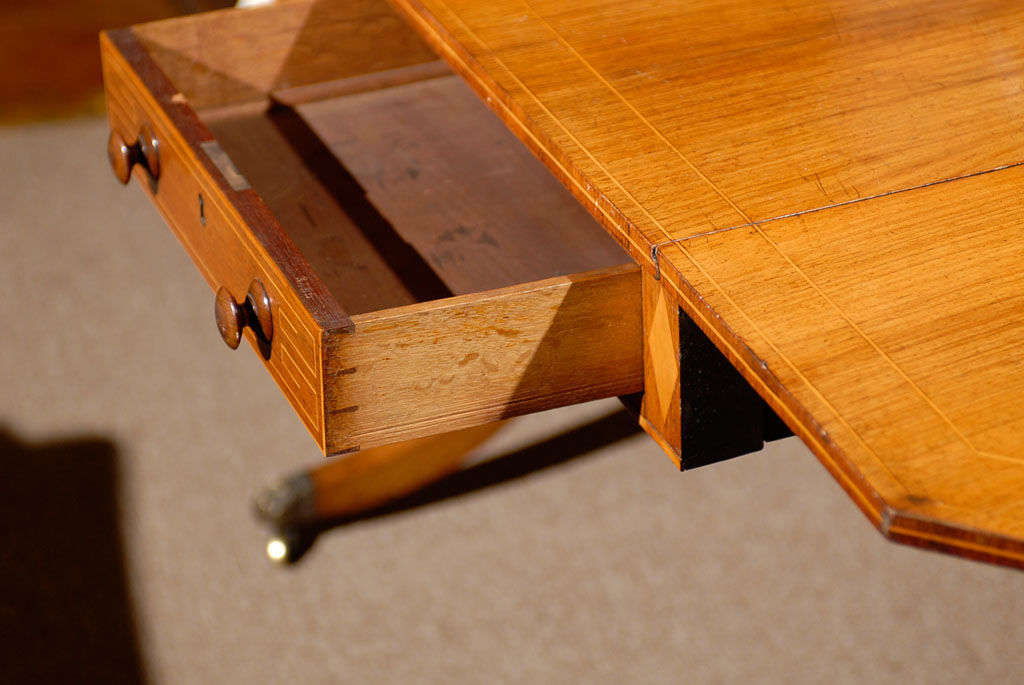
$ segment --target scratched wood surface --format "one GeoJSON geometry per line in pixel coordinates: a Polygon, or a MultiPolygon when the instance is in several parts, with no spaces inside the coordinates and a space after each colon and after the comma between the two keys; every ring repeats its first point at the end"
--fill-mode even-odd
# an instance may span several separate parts
{"type": "Polygon", "coordinates": [[[660,272],[660,282],[812,449],[882,532],[892,538],[1010,564],[1024,565],[1024,219],[1019,200],[1024,142],[1019,113],[1024,109],[1024,6],[1000,1],[700,0],[690,2],[585,0],[390,0],[638,261],[660,272]]]}

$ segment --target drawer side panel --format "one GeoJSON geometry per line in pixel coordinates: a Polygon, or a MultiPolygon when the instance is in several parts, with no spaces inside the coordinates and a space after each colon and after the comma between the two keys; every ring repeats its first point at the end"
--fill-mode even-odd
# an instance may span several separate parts
{"type": "Polygon", "coordinates": [[[639,270],[634,264],[545,280],[478,294],[458,297],[353,318],[354,332],[330,336],[325,344],[326,449],[329,454],[373,447],[589,400],[637,392],[643,384],[639,270]]]}

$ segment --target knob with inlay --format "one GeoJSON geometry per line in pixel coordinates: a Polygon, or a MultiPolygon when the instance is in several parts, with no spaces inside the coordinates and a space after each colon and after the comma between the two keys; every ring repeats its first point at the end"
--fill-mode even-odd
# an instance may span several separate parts
{"type": "Polygon", "coordinates": [[[160,173],[159,150],[159,142],[148,125],[143,125],[136,140],[130,144],[126,143],[119,133],[112,130],[108,139],[108,157],[115,176],[122,184],[127,184],[131,177],[132,168],[136,164],[142,164],[154,179],[158,178],[160,173]]]}
{"type": "Polygon", "coordinates": [[[239,346],[244,329],[248,327],[252,329],[259,340],[269,343],[273,335],[273,322],[270,299],[262,283],[255,278],[250,284],[246,297],[241,303],[236,301],[234,297],[226,287],[219,288],[215,301],[215,314],[217,326],[222,339],[232,350],[239,346]]]}

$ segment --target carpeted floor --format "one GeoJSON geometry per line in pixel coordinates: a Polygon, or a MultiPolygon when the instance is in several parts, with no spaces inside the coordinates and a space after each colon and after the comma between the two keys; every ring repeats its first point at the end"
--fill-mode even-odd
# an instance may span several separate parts
{"type": "MultiPolygon", "coordinates": [[[[212,295],[138,188],[121,189],[106,167],[104,122],[84,121],[0,130],[0,298],[4,340],[0,345],[0,681],[145,681],[179,683],[372,682],[1010,682],[1024,678],[1024,574],[885,543],[797,439],[778,442],[761,453],[680,475],[648,438],[628,432],[614,400],[520,419],[485,449],[498,456],[590,423],[615,442],[531,475],[415,509],[333,529],[293,569],[276,568],[263,557],[264,531],[251,514],[251,493],[274,477],[316,460],[314,445],[250,350],[227,351],[212,323],[212,295]]],[[[573,450],[571,436],[530,452],[573,450]]]]}

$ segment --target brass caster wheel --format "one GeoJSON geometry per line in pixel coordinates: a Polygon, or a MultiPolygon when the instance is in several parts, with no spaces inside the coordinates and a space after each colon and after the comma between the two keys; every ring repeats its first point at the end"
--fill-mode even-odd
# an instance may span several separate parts
{"type": "Polygon", "coordinates": [[[299,528],[286,528],[280,530],[268,539],[266,546],[266,552],[268,559],[276,564],[289,565],[299,560],[312,545],[316,534],[299,528]]]}

